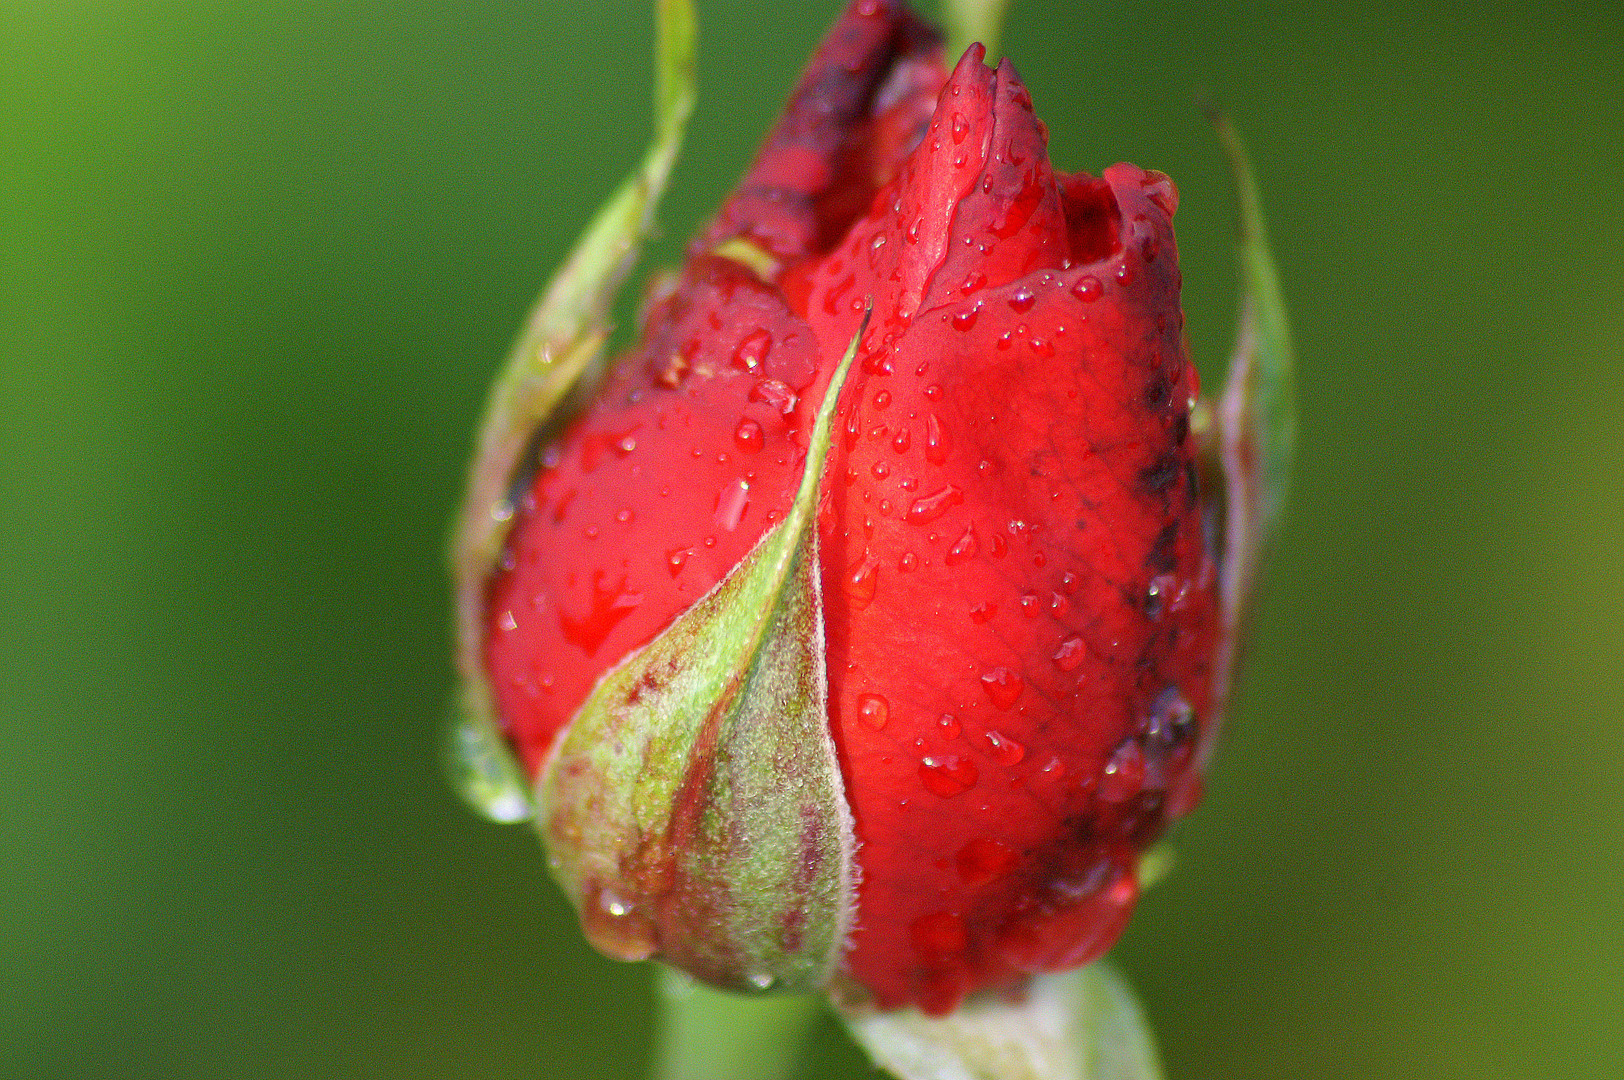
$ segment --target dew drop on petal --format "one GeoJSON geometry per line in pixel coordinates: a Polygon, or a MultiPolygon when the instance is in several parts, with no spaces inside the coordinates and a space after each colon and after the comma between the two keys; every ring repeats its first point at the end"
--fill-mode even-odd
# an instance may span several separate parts
{"type": "Polygon", "coordinates": [[[1019,289],[1009,298],[1008,305],[1016,314],[1023,314],[1031,309],[1036,301],[1036,295],[1032,290],[1024,287],[1019,289]]]}
{"type": "Polygon", "coordinates": [[[985,691],[995,707],[1000,710],[1009,710],[1023,694],[1025,684],[1021,676],[1000,665],[981,675],[980,681],[985,691]]]}
{"type": "Polygon", "coordinates": [[[937,417],[933,412],[926,415],[926,429],[925,456],[927,461],[938,466],[944,464],[947,458],[948,450],[947,438],[937,417]]]}
{"type": "Polygon", "coordinates": [[[755,383],[752,387],[748,396],[750,401],[765,403],[776,409],[781,415],[788,416],[794,411],[798,398],[793,389],[780,380],[768,378],[755,383]]]}
{"type": "Polygon", "coordinates": [[[859,721],[874,731],[885,729],[889,718],[889,706],[885,698],[876,694],[860,694],[857,699],[859,721]]]}
{"type": "Polygon", "coordinates": [[[760,424],[749,418],[742,418],[734,430],[734,441],[741,451],[748,453],[756,453],[764,447],[764,432],[760,424]]]}
{"type": "Polygon", "coordinates": [[[1012,766],[1020,763],[1026,757],[1026,748],[1022,743],[995,730],[989,730],[982,736],[994,760],[1005,766],[1012,766]]]}
{"type": "Polygon", "coordinates": [[[717,496],[714,517],[717,524],[726,531],[735,530],[741,522],[749,504],[749,483],[740,477],[724,486],[717,496]]]}
{"type": "Polygon", "coordinates": [[[1080,666],[1086,656],[1086,647],[1081,637],[1073,636],[1062,643],[1052,657],[1056,665],[1061,671],[1070,672],[1080,666]]]}
{"type": "Polygon", "coordinates": [[[936,520],[949,509],[962,503],[964,498],[963,493],[958,487],[949,484],[932,493],[916,498],[904,516],[904,520],[911,524],[923,524],[936,520]]]}
{"type": "Polygon", "coordinates": [[[772,334],[765,329],[758,327],[742,339],[732,355],[732,362],[735,367],[752,372],[759,370],[772,345],[772,334]]]}
{"type": "Polygon", "coordinates": [[[955,565],[975,556],[979,550],[979,545],[974,530],[974,526],[966,527],[964,532],[955,542],[945,556],[945,563],[950,566],[955,565]]]}
{"type": "Polygon", "coordinates": [[[859,610],[868,606],[873,600],[877,590],[878,562],[870,558],[865,560],[848,575],[845,584],[845,592],[859,610]]]}
{"type": "Polygon", "coordinates": [[[1010,846],[994,839],[978,838],[970,841],[961,847],[954,858],[960,881],[969,886],[983,885],[1004,877],[1020,863],[1020,854],[1010,846]]]}
{"type": "Polygon", "coordinates": [[[1143,754],[1138,741],[1128,738],[1118,745],[1100,775],[1097,794],[1102,801],[1113,803],[1124,802],[1136,796],[1143,790],[1146,772],[1143,754]]]}
{"type": "Polygon", "coordinates": [[[968,790],[976,784],[979,774],[974,761],[969,758],[950,754],[923,757],[919,769],[919,775],[927,790],[941,798],[951,798],[968,790]]]}
{"type": "Polygon", "coordinates": [[[1072,287],[1071,292],[1078,300],[1087,303],[1100,299],[1103,295],[1103,285],[1097,277],[1092,275],[1084,275],[1072,287]]]}

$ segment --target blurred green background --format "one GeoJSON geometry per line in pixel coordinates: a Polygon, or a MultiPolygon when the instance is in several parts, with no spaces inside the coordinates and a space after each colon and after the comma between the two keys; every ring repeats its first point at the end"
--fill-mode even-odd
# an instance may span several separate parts
{"type": "MultiPolygon", "coordinates": [[[[647,969],[602,961],[581,944],[530,833],[477,822],[443,784],[436,751],[450,686],[442,544],[483,392],[528,302],[592,208],[641,151],[647,129],[651,22],[644,3],[4,0],[0,7],[0,627],[0,1073],[7,1077],[636,1077],[651,1016],[647,969]]],[[[1145,997],[1174,1079],[1541,1077],[1616,1079],[1624,1068],[1624,628],[1624,104],[1624,16],[1563,6],[1312,4],[1289,16],[1263,4],[1108,4],[1015,0],[1006,40],[1069,169],[1128,159],[1175,175],[1191,341],[1215,385],[1234,319],[1233,200],[1222,157],[1191,100],[1203,88],[1226,104],[1250,138],[1299,341],[1303,421],[1298,484],[1230,735],[1203,808],[1177,832],[1178,871],[1149,895],[1117,955],[1145,997]]],[[[701,103],[654,253],[667,261],[739,171],[834,7],[703,2],[701,103]]],[[[822,1032],[807,1078],[870,1075],[833,1029],[822,1032]]]]}

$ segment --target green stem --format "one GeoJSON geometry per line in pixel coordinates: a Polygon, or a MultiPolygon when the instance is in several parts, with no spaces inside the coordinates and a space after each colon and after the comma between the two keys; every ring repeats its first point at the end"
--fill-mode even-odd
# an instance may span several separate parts
{"type": "Polygon", "coordinates": [[[661,1016],[652,1080],[786,1080],[796,1072],[802,1047],[821,1000],[814,996],[744,997],[710,989],[669,968],[660,967],[658,981],[661,1016]]]}
{"type": "Polygon", "coordinates": [[[942,19],[948,34],[948,64],[953,64],[972,43],[979,42],[986,46],[987,62],[996,65],[998,60],[1002,21],[1010,0],[942,0],[942,19]]]}

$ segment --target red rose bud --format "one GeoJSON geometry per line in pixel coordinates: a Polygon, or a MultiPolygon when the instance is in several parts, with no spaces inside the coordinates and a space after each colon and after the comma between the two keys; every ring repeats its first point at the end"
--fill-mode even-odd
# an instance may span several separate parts
{"type": "Polygon", "coordinates": [[[994,70],[976,45],[946,74],[937,36],[899,4],[860,0],[836,22],[742,183],[694,244],[676,282],[648,302],[639,339],[567,425],[553,422],[518,480],[505,547],[463,630],[472,705],[489,701],[536,799],[555,868],[594,943],[619,958],[663,957],[709,983],[741,989],[828,987],[844,1000],[948,1014],[968,993],[1086,964],[1113,945],[1135,904],[1140,853],[1200,798],[1200,762],[1215,725],[1221,623],[1217,567],[1207,544],[1190,412],[1198,386],[1183,340],[1171,180],[1123,163],[1096,176],[1055,172],[1030,97],[1007,59],[994,70]]]}

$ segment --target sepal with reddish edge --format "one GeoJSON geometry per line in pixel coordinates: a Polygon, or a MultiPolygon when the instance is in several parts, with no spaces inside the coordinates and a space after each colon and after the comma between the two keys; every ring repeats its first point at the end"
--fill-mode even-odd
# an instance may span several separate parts
{"type": "MultiPolygon", "coordinates": [[[[1278,532],[1289,483],[1297,429],[1294,353],[1284,301],[1264,222],[1258,186],[1242,143],[1228,119],[1215,110],[1208,110],[1235,175],[1239,207],[1241,297],[1236,339],[1223,389],[1216,403],[1201,403],[1192,426],[1202,445],[1203,499],[1219,567],[1221,633],[1214,671],[1214,699],[1221,710],[1227,704],[1240,648],[1244,642],[1262,563],[1278,532]]],[[[1203,764],[1211,755],[1219,725],[1215,723],[1205,733],[1197,753],[1203,764]]]]}
{"type": "Polygon", "coordinates": [[[838,391],[858,346],[855,337],[833,377],[812,433],[801,482],[789,512],[722,581],[655,638],[606,673],[555,743],[538,780],[539,821],[556,875],[577,908],[588,938],[608,955],[627,960],[657,956],[709,984],[739,991],[803,991],[825,986],[838,962],[851,924],[856,884],[853,827],[828,721],[828,694],[815,516],[838,391]]]}
{"type": "Polygon", "coordinates": [[[457,718],[448,748],[453,782],[476,809],[500,822],[528,817],[519,782],[520,769],[496,729],[490,689],[482,663],[485,587],[496,565],[514,517],[512,488],[524,477],[523,457],[537,435],[555,423],[577,385],[599,366],[610,330],[609,310],[653,225],[653,215],[670,175],[695,98],[696,21],[692,0],[656,0],[656,81],[654,137],[641,163],[600,209],[528,315],[526,323],[491,391],[482,420],[462,507],[454,524],[451,561],[456,597],[455,627],[460,687],[457,718]]]}

